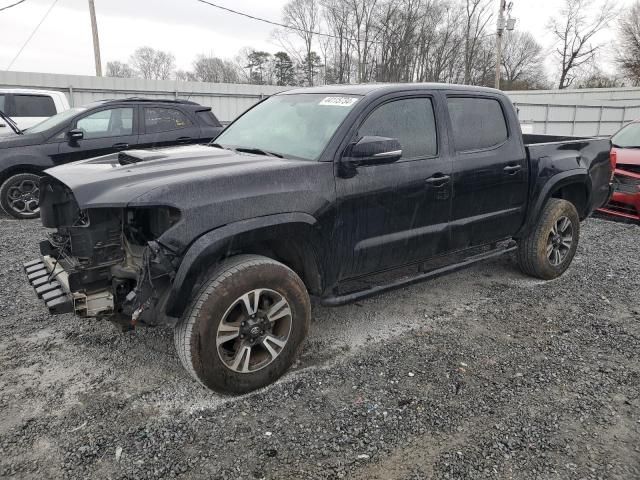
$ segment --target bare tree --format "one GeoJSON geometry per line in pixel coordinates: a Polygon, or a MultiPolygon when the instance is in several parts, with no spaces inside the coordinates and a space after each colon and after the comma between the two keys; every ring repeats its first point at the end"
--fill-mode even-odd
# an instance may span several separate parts
{"type": "Polygon", "coordinates": [[[493,16],[491,8],[492,2],[488,0],[466,0],[464,20],[464,83],[468,84],[472,82],[472,72],[476,64],[478,54],[482,47],[482,40],[486,35],[487,27],[493,16]]]}
{"type": "MultiPolygon", "coordinates": [[[[283,15],[283,20],[284,24],[290,27],[290,31],[302,40],[305,49],[303,54],[301,60],[311,58],[311,54],[313,50],[313,43],[315,32],[318,27],[319,19],[319,5],[318,0],[292,0],[284,6],[283,15]]],[[[308,63],[306,75],[308,84],[313,85],[313,69],[310,62],[306,62],[308,63]]]]}
{"type": "Polygon", "coordinates": [[[105,76],[109,77],[130,78],[135,77],[135,72],[128,64],[118,61],[111,61],[106,63],[106,72],[105,76]]]}
{"type": "Polygon", "coordinates": [[[237,83],[239,79],[238,71],[232,62],[212,56],[201,55],[200,54],[193,63],[193,75],[198,81],[220,83],[237,83]]]}
{"type": "Polygon", "coordinates": [[[538,88],[546,83],[545,78],[542,51],[542,47],[531,33],[527,32],[513,31],[506,34],[502,58],[503,86],[505,90],[538,88]]]}
{"type": "Polygon", "coordinates": [[[619,39],[619,44],[618,54],[616,59],[624,74],[628,78],[633,85],[640,85],[640,1],[637,1],[620,16],[619,39]]]}
{"type": "Polygon", "coordinates": [[[357,64],[358,68],[357,77],[357,82],[360,83],[370,81],[370,77],[374,66],[371,59],[377,36],[375,32],[376,19],[378,0],[347,0],[347,3],[352,13],[352,21],[350,25],[350,37],[357,56],[357,64]]]}
{"type": "Polygon", "coordinates": [[[143,79],[165,80],[171,78],[173,72],[175,67],[175,58],[172,54],[160,50],[156,50],[150,47],[139,47],[130,58],[131,64],[143,79]]]}
{"type": "Polygon", "coordinates": [[[564,4],[559,17],[552,19],[548,27],[555,38],[558,46],[555,52],[560,65],[558,88],[565,89],[572,85],[576,77],[576,71],[582,66],[594,58],[597,51],[601,48],[603,44],[594,44],[595,36],[606,27],[616,14],[611,0],[604,0],[596,11],[592,11],[593,0],[564,0],[564,4]]]}

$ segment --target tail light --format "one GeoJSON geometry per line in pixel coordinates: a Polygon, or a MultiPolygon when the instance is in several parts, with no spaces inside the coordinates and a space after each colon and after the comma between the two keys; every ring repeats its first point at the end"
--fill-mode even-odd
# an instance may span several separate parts
{"type": "Polygon", "coordinates": [[[612,168],[611,175],[611,180],[613,180],[617,163],[617,150],[613,147],[610,152],[610,156],[611,170],[612,168]]]}

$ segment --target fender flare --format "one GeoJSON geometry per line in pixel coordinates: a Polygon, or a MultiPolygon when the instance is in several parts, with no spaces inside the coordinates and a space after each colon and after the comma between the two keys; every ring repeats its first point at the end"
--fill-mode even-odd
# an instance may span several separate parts
{"type": "MultiPolygon", "coordinates": [[[[533,205],[531,210],[533,213],[527,220],[517,236],[521,236],[529,232],[531,228],[536,225],[541,214],[544,206],[551,197],[554,192],[563,187],[573,184],[579,184],[585,186],[587,191],[587,205],[589,205],[592,191],[591,179],[586,169],[573,169],[555,175],[548,180],[543,187],[533,205]]],[[[580,216],[583,213],[579,212],[580,216]]]]}
{"type": "Polygon", "coordinates": [[[0,179],[4,180],[15,173],[22,172],[32,172],[36,171],[43,173],[46,169],[56,166],[48,156],[46,156],[21,154],[21,155],[12,156],[2,159],[2,168],[0,172],[0,179]]]}
{"type": "Polygon", "coordinates": [[[236,236],[249,233],[270,227],[299,224],[303,224],[313,228],[317,224],[317,220],[311,215],[300,212],[291,212],[247,219],[228,224],[205,233],[192,243],[184,255],[176,273],[174,280],[169,291],[165,311],[168,316],[180,318],[186,308],[192,292],[199,278],[204,266],[209,266],[211,258],[224,251],[236,236]]]}

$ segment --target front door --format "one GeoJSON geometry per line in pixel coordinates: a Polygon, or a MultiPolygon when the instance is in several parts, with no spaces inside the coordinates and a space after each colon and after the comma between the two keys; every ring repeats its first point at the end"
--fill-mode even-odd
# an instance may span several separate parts
{"type": "Polygon", "coordinates": [[[54,159],[55,163],[65,163],[104,155],[131,148],[135,148],[138,143],[137,127],[134,114],[137,107],[128,106],[107,108],[90,113],[78,119],[69,129],[77,129],[83,131],[83,138],[79,140],[64,140],[60,145],[59,151],[54,159]]]}
{"type": "Polygon", "coordinates": [[[365,136],[378,136],[398,139],[402,149],[402,158],[394,163],[358,167],[352,178],[337,177],[337,226],[339,233],[339,247],[346,257],[341,263],[341,278],[349,278],[415,262],[447,251],[449,236],[448,226],[451,196],[451,160],[443,149],[436,118],[437,99],[429,95],[386,99],[371,107],[365,114],[352,143],[365,136]]]}

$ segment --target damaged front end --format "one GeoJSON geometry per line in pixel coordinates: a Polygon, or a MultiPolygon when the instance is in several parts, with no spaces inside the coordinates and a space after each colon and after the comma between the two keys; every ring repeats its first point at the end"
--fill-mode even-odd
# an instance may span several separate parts
{"type": "Polygon", "coordinates": [[[44,177],[41,182],[41,195],[40,204],[42,225],[51,229],[47,239],[40,243],[41,258],[25,264],[25,271],[38,296],[44,301],[51,314],[72,313],[81,317],[105,318],[129,328],[137,324],[156,325],[174,324],[175,320],[164,315],[164,303],[178,264],[177,256],[157,239],[180,219],[180,210],[166,206],[116,208],[112,207],[80,209],[70,189],[53,177],[44,177]]]}

